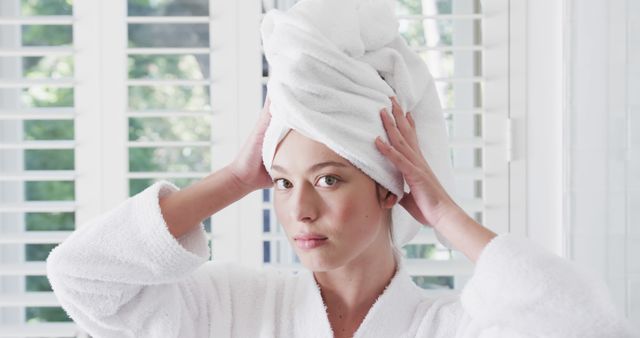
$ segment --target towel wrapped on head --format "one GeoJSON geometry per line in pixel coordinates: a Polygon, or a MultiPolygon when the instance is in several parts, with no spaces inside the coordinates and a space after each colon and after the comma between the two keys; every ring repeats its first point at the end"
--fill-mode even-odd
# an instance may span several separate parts
{"type": "MultiPolygon", "coordinates": [[[[390,113],[392,109],[390,97],[396,96],[404,112],[410,111],[415,121],[421,151],[438,179],[450,196],[455,200],[455,184],[450,157],[447,130],[433,79],[423,60],[409,48],[398,31],[398,23],[391,0],[302,0],[287,11],[271,10],[265,14],[261,27],[264,52],[270,67],[270,77],[267,87],[272,118],[265,134],[262,152],[264,166],[271,175],[271,166],[277,146],[290,129],[325,145],[397,196],[399,201],[409,189],[400,171],[377,150],[374,141],[377,135],[389,142],[378,112],[385,106],[390,113]]],[[[392,208],[391,234],[394,246],[399,249],[410,241],[422,226],[399,203],[392,208]]],[[[451,249],[450,243],[436,231],[437,239],[451,249]]]]}

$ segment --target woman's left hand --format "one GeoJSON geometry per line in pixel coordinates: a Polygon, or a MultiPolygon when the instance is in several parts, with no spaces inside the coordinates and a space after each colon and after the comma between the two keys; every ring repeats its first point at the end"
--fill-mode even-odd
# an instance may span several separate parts
{"type": "Polygon", "coordinates": [[[384,127],[391,144],[385,143],[379,135],[375,141],[377,149],[399,169],[410,188],[410,192],[401,197],[400,203],[419,223],[435,227],[438,223],[442,216],[450,212],[460,211],[460,208],[447,193],[438,180],[420,150],[414,121],[410,113],[404,114],[395,97],[391,97],[393,108],[393,117],[384,109],[380,112],[384,127]]]}

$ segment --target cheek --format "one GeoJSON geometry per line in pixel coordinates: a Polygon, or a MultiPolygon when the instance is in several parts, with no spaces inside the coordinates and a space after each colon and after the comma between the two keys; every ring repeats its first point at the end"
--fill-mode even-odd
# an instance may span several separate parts
{"type": "MultiPolygon", "coordinates": [[[[323,204],[325,206],[318,216],[322,219],[320,223],[327,228],[318,230],[336,235],[336,240],[347,242],[355,240],[367,239],[369,237],[374,237],[376,233],[373,229],[380,224],[381,211],[375,199],[363,199],[363,191],[350,191],[343,194],[328,194],[324,196],[323,204]]],[[[289,224],[296,221],[288,218],[286,201],[274,196],[273,203],[276,216],[282,225],[286,233],[290,234],[289,224]]]]}
{"type": "Polygon", "coordinates": [[[282,228],[288,236],[292,236],[296,232],[300,230],[296,225],[296,220],[292,218],[290,211],[289,213],[290,208],[287,203],[286,197],[278,196],[274,192],[273,199],[273,207],[276,219],[277,220],[271,220],[271,224],[277,224],[279,223],[282,228]]]}
{"type": "Polygon", "coordinates": [[[340,199],[340,201],[333,201],[330,206],[331,213],[330,216],[332,223],[336,225],[336,231],[344,235],[342,237],[346,240],[353,237],[364,238],[370,237],[366,235],[375,236],[374,228],[379,225],[380,217],[380,213],[374,201],[364,200],[360,194],[359,196],[340,199]]]}

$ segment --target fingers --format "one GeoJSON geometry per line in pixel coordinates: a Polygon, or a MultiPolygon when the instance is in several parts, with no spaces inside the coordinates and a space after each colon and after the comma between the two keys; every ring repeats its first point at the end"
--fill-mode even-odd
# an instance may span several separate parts
{"type": "Polygon", "coordinates": [[[405,117],[401,107],[400,106],[395,97],[391,97],[392,107],[392,113],[395,119],[397,126],[400,131],[404,133],[410,129],[410,126],[408,122],[405,117]]]}
{"type": "Polygon", "coordinates": [[[386,131],[392,147],[397,149],[400,153],[404,154],[410,162],[414,164],[417,168],[429,171],[430,170],[429,166],[420,149],[416,133],[415,122],[409,112],[406,117],[405,117],[395,97],[390,97],[395,111],[394,118],[386,112],[386,108],[381,111],[381,117],[383,121],[383,125],[386,131]],[[404,129],[404,133],[398,128],[397,124],[402,125],[403,120],[406,124],[404,129]],[[395,120],[396,124],[395,126],[393,120],[395,120]]]}
{"type": "Polygon", "coordinates": [[[418,170],[414,165],[404,154],[400,152],[392,146],[385,142],[378,136],[376,139],[376,145],[381,153],[391,160],[394,165],[405,175],[408,175],[414,171],[418,170]]]}
{"type": "Polygon", "coordinates": [[[423,225],[427,225],[428,223],[421,211],[414,198],[412,193],[410,192],[403,196],[399,203],[420,223],[423,225]]]}
{"type": "Polygon", "coordinates": [[[385,129],[393,146],[399,149],[404,153],[409,153],[413,152],[400,131],[394,123],[393,119],[389,114],[386,109],[383,109],[380,114],[383,122],[383,126],[385,129]]]}
{"type": "Polygon", "coordinates": [[[416,126],[415,128],[415,122],[412,117],[410,111],[409,113],[408,111],[406,116],[408,121],[412,128],[413,129],[415,130],[416,126]]]}
{"type": "Polygon", "coordinates": [[[415,128],[415,123],[412,118],[409,120],[409,115],[408,111],[406,117],[402,110],[402,109],[397,101],[397,97],[391,97],[392,104],[393,110],[393,115],[396,122],[396,126],[414,151],[419,153],[419,147],[416,133],[415,128]]]}
{"type": "Polygon", "coordinates": [[[383,121],[383,125],[386,131],[392,146],[407,157],[412,163],[421,163],[420,156],[407,141],[398,129],[393,123],[392,118],[386,111],[384,108],[381,112],[381,117],[383,121]]]}

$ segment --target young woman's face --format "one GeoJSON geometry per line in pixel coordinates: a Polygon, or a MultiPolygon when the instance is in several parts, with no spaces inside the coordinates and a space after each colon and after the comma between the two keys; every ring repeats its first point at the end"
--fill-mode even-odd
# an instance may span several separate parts
{"type": "Polygon", "coordinates": [[[274,182],[274,205],[278,220],[283,226],[289,241],[303,264],[312,271],[327,271],[342,267],[348,264],[375,260],[376,253],[389,254],[384,249],[390,247],[389,232],[389,218],[390,209],[396,201],[396,196],[392,194],[387,197],[387,190],[381,187],[377,187],[375,181],[323,144],[310,139],[292,129],[279,144],[272,165],[272,171],[274,182]],[[379,190],[380,200],[375,190],[379,190]]]}

